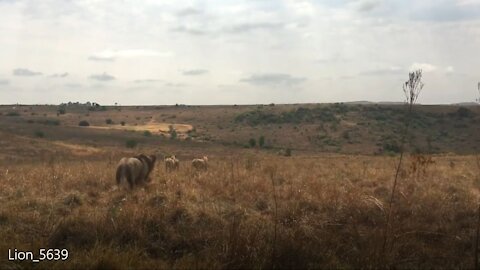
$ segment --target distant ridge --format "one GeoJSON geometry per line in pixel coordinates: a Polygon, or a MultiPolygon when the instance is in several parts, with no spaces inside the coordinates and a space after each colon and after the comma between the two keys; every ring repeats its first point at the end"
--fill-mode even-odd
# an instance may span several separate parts
{"type": "Polygon", "coordinates": [[[345,102],[345,104],[360,105],[374,104],[372,103],[374,102],[366,101],[354,101],[350,102],[345,102]]]}
{"type": "Polygon", "coordinates": [[[344,102],[345,104],[360,105],[370,105],[374,104],[387,105],[403,105],[404,103],[405,102],[389,101],[372,102],[370,101],[353,101],[351,102],[344,102]]]}
{"type": "Polygon", "coordinates": [[[473,102],[463,102],[459,103],[453,103],[449,105],[458,106],[479,106],[480,104],[473,102]]]}

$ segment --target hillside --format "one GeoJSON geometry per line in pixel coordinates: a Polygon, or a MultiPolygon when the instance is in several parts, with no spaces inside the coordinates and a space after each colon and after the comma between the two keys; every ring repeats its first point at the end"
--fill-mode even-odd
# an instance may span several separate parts
{"type": "MultiPolygon", "coordinates": [[[[143,146],[154,145],[188,147],[202,147],[207,145],[211,148],[219,147],[250,148],[250,141],[255,139],[255,148],[259,148],[259,137],[264,136],[263,150],[270,151],[289,148],[298,153],[315,153],[330,152],[352,154],[388,154],[398,152],[401,132],[404,127],[405,109],[403,105],[353,104],[312,104],[231,106],[145,106],[127,107],[45,106],[0,106],[0,131],[10,135],[57,141],[67,141],[74,144],[84,144],[91,147],[102,146],[115,147],[125,145],[126,140],[134,140],[143,146]],[[78,126],[80,121],[87,121],[89,126],[83,127],[78,126]]],[[[408,148],[411,152],[432,153],[456,153],[465,154],[477,152],[480,147],[480,106],[432,105],[418,105],[411,116],[412,122],[408,148]]]]}

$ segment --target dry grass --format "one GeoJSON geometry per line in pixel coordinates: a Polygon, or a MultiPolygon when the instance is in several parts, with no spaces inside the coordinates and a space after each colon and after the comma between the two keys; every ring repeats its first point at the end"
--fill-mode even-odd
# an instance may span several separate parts
{"type": "MultiPolygon", "coordinates": [[[[80,269],[181,269],[342,268],[472,268],[473,247],[480,182],[475,156],[434,156],[427,168],[419,173],[417,168],[406,166],[402,169],[392,212],[394,245],[389,245],[385,260],[378,259],[382,244],[382,229],[385,224],[388,197],[396,158],[339,155],[289,158],[259,155],[242,157],[237,161],[225,159],[211,160],[208,172],[196,173],[184,162],[177,173],[166,174],[162,163],[157,165],[151,185],[130,192],[114,185],[114,165],[110,160],[100,161],[78,157],[78,160],[64,161],[52,158],[47,162],[34,161],[17,165],[4,162],[0,165],[0,254],[6,254],[9,248],[33,250],[43,247],[68,248],[71,255],[67,262],[42,262],[39,267],[53,269],[75,268],[80,269]],[[274,194],[278,203],[275,211],[274,194]]],[[[31,263],[6,261],[6,255],[2,255],[0,265],[4,268],[35,268],[31,263]]]]}

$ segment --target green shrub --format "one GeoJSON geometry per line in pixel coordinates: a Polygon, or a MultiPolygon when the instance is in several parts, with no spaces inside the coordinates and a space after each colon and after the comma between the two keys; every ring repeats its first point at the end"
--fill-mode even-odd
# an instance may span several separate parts
{"type": "Polygon", "coordinates": [[[234,120],[236,122],[244,122],[248,124],[253,126],[263,124],[272,124],[293,123],[297,124],[302,123],[311,123],[316,121],[329,122],[336,121],[336,118],[334,114],[329,108],[319,107],[311,109],[307,108],[300,107],[280,114],[276,113],[266,112],[261,109],[263,108],[258,108],[255,110],[243,113],[236,116],[234,120]]]}
{"type": "Polygon", "coordinates": [[[285,156],[289,157],[290,156],[292,155],[292,150],[289,148],[288,147],[285,151],[285,156]]]}
{"type": "Polygon", "coordinates": [[[397,142],[391,141],[393,142],[385,142],[383,145],[384,152],[385,151],[395,153],[400,153],[401,150],[400,147],[397,142]]]}
{"type": "Polygon", "coordinates": [[[11,112],[9,112],[5,115],[8,116],[19,116],[21,115],[17,112],[13,111],[11,112]]]}
{"type": "Polygon", "coordinates": [[[470,118],[474,116],[474,113],[469,109],[464,107],[460,107],[455,113],[449,114],[452,116],[456,116],[458,118],[462,118],[460,119],[466,118],[470,118]]]}
{"type": "Polygon", "coordinates": [[[40,138],[44,138],[45,135],[43,131],[35,131],[34,133],[35,137],[40,138]]]}
{"type": "Polygon", "coordinates": [[[171,124],[169,127],[170,140],[171,138],[172,140],[176,139],[178,134],[177,133],[173,126],[171,124]]]}
{"type": "Polygon", "coordinates": [[[149,131],[147,130],[143,132],[143,135],[147,137],[153,136],[151,135],[153,134],[149,131]]]}
{"type": "Polygon", "coordinates": [[[254,147],[256,146],[256,140],[253,138],[252,137],[249,141],[249,146],[253,148],[254,147]]]}
{"type": "Polygon", "coordinates": [[[88,126],[90,125],[89,122],[85,121],[87,120],[83,120],[79,122],[79,126],[85,126],[83,127],[88,126]]]}
{"type": "Polygon", "coordinates": [[[124,126],[125,126],[126,122],[125,124],[125,121],[121,121],[121,125],[124,126]]]}
{"type": "Polygon", "coordinates": [[[130,139],[126,141],[126,147],[129,148],[135,148],[138,144],[138,142],[137,141],[133,139],[130,139]]]}
{"type": "Polygon", "coordinates": [[[46,119],[44,120],[39,120],[36,122],[42,124],[47,125],[58,126],[60,125],[60,121],[55,119],[46,119]]]}
{"type": "Polygon", "coordinates": [[[265,143],[265,137],[264,136],[260,136],[258,143],[260,147],[264,147],[265,143]]]}
{"type": "Polygon", "coordinates": [[[110,124],[108,125],[114,124],[113,120],[109,118],[110,119],[106,119],[106,124],[110,124]]]}
{"type": "Polygon", "coordinates": [[[57,114],[61,115],[66,114],[66,110],[65,106],[60,106],[57,110],[57,114]]]}

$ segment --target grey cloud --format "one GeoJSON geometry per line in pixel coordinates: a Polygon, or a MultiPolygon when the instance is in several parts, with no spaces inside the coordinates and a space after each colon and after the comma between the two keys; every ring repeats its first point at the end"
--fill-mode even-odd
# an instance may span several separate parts
{"type": "Polygon", "coordinates": [[[284,28],[284,24],[278,23],[242,23],[244,24],[239,24],[229,27],[225,29],[225,32],[232,33],[241,33],[248,32],[256,30],[273,30],[280,29],[284,28]]]}
{"type": "Polygon", "coordinates": [[[74,83],[69,83],[64,85],[67,87],[70,88],[78,88],[82,87],[82,84],[74,83]]]}
{"type": "Polygon", "coordinates": [[[91,61],[107,62],[111,62],[115,61],[115,58],[113,57],[95,56],[91,56],[87,59],[91,61]]]}
{"type": "Polygon", "coordinates": [[[103,74],[94,74],[89,77],[91,79],[97,80],[100,81],[111,81],[116,79],[115,77],[104,72],[103,74]]]}
{"type": "Polygon", "coordinates": [[[194,69],[192,70],[187,70],[182,72],[183,75],[190,76],[194,76],[203,75],[209,72],[207,71],[209,70],[199,69],[194,69]]]}
{"type": "Polygon", "coordinates": [[[64,78],[70,75],[68,74],[70,73],[64,72],[66,73],[57,74],[53,74],[48,77],[57,78],[64,78]]]}
{"type": "Polygon", "coordinates": [[[173,83],[169,82],[164,85],[167,87],[186,87],[187,85],[188,84],[180,83],[173,83]]]}
{"type": "Polygon", "coordinates": [[[411,13],[410,18],[415,20],[426,21],[437,21],[441,22],[454,21],[461,21],[478,19],[480,15],[480,6],[458,6],[453,3],[444,3],[440,5],[432,4],[433,5],[420,9],[416,9],[411,13]]]}
{"type": "Polygon", "coordinates": [[[42,75],[42,73],[40,72],[35,72],[28,69],[20,68],[18,68],[13,70],[13,75],[16,76],[35,76],[42,75]]]}
{"type": "Polygon", "coordinates": [[[184,33],[197,36],[213,34],[238,34],[247,33],[259,30],[263,30],[270,31],[284,29],[285,25],[281,23],[239,23],[241,24],[236,24],[228,26],[223,27],[218,29],[212,29],[208,30],[205,25],[204,28],[188,26],[183,25],[175,27],[169,30],[173,32],[184,33]]]}
{"type": "Polygon", "coordinates": [[[247,78],[242,79],[239,81],[244,82],[246,82],[255,85],[265,86],[266,85],[275,85],[292,86],[297,85],[304,82],[307,79],[299,77],[294,77],[288,74],[275,73],[271,73],[269,74],[255,74],[247,78]]]}
{"type": "Polygon", "coordinates": [[[0,85],[8,85],[10,83],[9,80],[0,80],[0,85]]]}
{"type": "Polygon", "coordinates": [[[161,80],[153,79],[139,79],[137,80],[132,81],[135,83],[150,83],[161,82],[161,80]]]}
{"type": "Polygon", "coordinates": [[[382,0],[358,0],[353,3],[355,9],[360,12],[370,12],[374,10],[384,3],[383,2],[382,0]]]}
{"type": "Polygon", "coordinates": [[[176,15],[180,17],[192,16],[199,15],[203,14],[203,11],[199,9],[193,8],[184,8],[186,9],[182,9],[177,12],[176,15]]]}
{"type": "Polygon", "coordinates": [[[198,35],[196,36],[202,35],[206,35],[207,33],[207,32],[203,30],[190,27],[184,26],[179,26],[177,27],[171,28],[170,30],[174,32],[184,33],[192,35],[198,35]]]}
{"type": "Polygon", "coordinates": [[[351,60],[347,58],[340,54],[334,54],[334,55],[330,57],[320,58],[315,61],[315,62],[324,64],[329,63],[343,63],[348,62],[351,60]]]}
{"type": "Polygon", "coordinates": [[[338,79],[341,80],[350,80],[355,78],[354,76],[350,75],[341,75],[343,76],[339,76],[338,79]]]}
{"type": "Polygon", "coordinates": [[[400,68],[387,68],[383,69],[378,69],[361,72],[360,71],[359,75],[364,76],[375,76],[394,75],[401,75],[406,73],[407,72],[400,68]]]}

